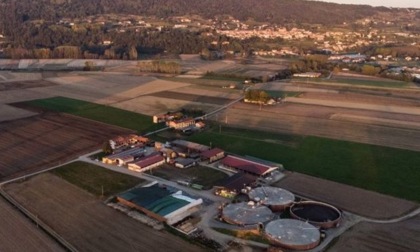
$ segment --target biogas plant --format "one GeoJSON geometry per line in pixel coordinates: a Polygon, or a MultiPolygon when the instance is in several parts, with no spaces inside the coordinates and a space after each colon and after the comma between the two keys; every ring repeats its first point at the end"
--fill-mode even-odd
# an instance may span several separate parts
{"type": "Polygon", "coordinates": [[[275,187],[264,186],[253,188],[249,187],[242,192],[248,197],[246,201],[227,204],[221,207],[220,220],[230,224],[232,230],[248,230],[259,235],[267,241],[270,245],[286,249],[297,250],[306,250],[315,248],[321,243],[326,234],[325,230],[334,228],[339,226],[342,215],[341,211],[335,207],[321,202],[300,200],[292,193],[284,189],[275,187]]]}

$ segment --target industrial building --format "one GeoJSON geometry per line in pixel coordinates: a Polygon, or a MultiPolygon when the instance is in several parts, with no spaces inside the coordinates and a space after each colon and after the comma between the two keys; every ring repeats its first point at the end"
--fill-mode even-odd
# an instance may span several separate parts
{"type": "Polygon", "coordinates": [[[265,237],[269,240],[271,244],[283,247],[288,249],[301,250],[306,250],[314,248],[319,244],[321,236],[319,230],[315,227],[308,223],[302,221],[291,219],[279,219],[271,222],[266,225],[264,231],[265,237]]]}
{"type": "Polygon", "coordinates": [[[313,201],[304,201],[293,204],[290,209],[290,214],[293,218],[308,222],[318,227],[325,228],[330,228],[338,226],[342,216],[341,212],[335,207],[331,205],[325,203],[313,201]]]}
{"type": "Polygon", "coordinates": [[[273,211],[282,211],[289,207],[294,203],[295,197],[292,193],[284,189],[279,188],[275,187],[268,187],[262,186],[264,187],[258,187],[251,190],[248,193],[249,198],[254,201],[264,205],[268,207],[273,211]]]}
{"type": "Polygon", "coordinates": [[[135,188],[127,192],[122,193],[117,196],[117,201],[122,204],[128,207],[133,208],[145,214],[150,217],[162,222],[165,222],[169,225],[175,224],[196,212],[199,211],[200,207],[203,202],[201,198],[196,199],[189,196],[179,190],[163,185],[159,185],[156,181],[148,186],[135,188]]]}
{"type": "Polygon", "coordinates": [[[254,225],[267,222],[273,219],[274,215],[271,210],[267,207],[262,205],[256,205],[251,201],[249,202],[233,203],[229,204],[223,208],[222,213],[222,219],[226,222],[230,224],[239,225],[254,225]]]}

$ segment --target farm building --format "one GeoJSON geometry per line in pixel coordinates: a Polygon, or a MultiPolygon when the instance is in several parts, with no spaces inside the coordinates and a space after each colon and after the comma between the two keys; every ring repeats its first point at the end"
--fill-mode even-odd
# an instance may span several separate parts
{"type": "Polygon", "coordinates": [[[149,216],[162,222],[165,222],[170,225],[174,224],[186,218],[199,210],[202,203],[203,202],[201,198],[195,199],[185,195],[182,191],[165,186],[160,185],[155,182],[153,184],[146,187],[141,187],[135,188],[127,192],[122,193],[117,196],[118,202],[124,205],[142,212],[149,216]]]}
{"type": "Polygon", "coordinates": [[[201,153],[201,160],[206,161],[204,160],[208,160],[209,163],[211,163],[223,158],[225,154],[226,153],[222,150],[218,148],[215,148],[208,150],[201,153]]]}
{"type": "Polygon", "coordinates": [[[122,165],[126,163],[124,162],[131,160],[132,162],[135,158],[142,157],[144,154],[144,148],[140,147],[134,147],[136,148],[131,148],[127,150],[104,157],[102,158],[102,162],[106,164],[113,164],[122,165]]]}
{"type": "Polygon", "coordinates": [[[159,166],[165,163],[165,158],[158,153],[156,153],[139,159],[136,162],[128,164],[128,169],[131,170],[139,172],[143,172],[159,166]]]}
{"type": "Polygon", "coordinates": [[[251,174],[239,172],[225,179],[215,186],[215,194],[224,197],[228,198],[232,198],[234,197],[241,192],[241,190],[248,186],[252,185],[256,182],[257,178],[251,174]]]}
{"type": "Polygon", "coordinates": [[[156,115],[153,116],[153,123],[159,123],[168,121],[173,120],[177,120],[183,117],[183,114],[180,112],[174,112],[172,113],[168,113],[164,114],[156,115]]]}
{"type": "Polygon", "coordinates": [[[163,147],[159,149],[159,151],[164,157],[168,159],[172,159],[177,157],[177,153],[171,148],[163,147]]]}
{"type": "Polygon", "coordinates": [[[293,77],[311,78],[319,78],[321,75],[321,73],[313,72],[307,72],[305,73],[299,73],[293,74],[293,77]]]}
{"type": "Polygon", "coordinates": [[[210,149],[210,147],[196,143],[178,139],[179,140],[176,140],[172,141],[172,145],[186,149],[187,149],[188,152],[196,152],[201,153],[210,149]]]}
{"type": "Polygon", "coordinates": [[[236,171],[241,171],[247,173],[249,173],[256,176],[266,176],[270,174],[274,171],[278,169],[278,166],[268,165],[270,164],[265,164],[247,159],[230,155],[229,155],[222,159],[219,165],[220,168],[236,171]]]}
{"type": "Polygon", "coordinates": [[[195,159],[187,158],[176,158],[175,161],[175,167],[182,168],[186,168],[196,165],[196,161],[195,159]]]}
{"type": "Polygon", "coordinates": [[[171,148],[176,152],[176,154],[180,157],[181,157],[185,158],[189,156],[190,154],[187,149],[181,147],[177,147],[175,146],[171,148]]]}
{"type": "Polygon", "coordinates": [[[176,120],[172,120],[167,122],[167,126],[171,128],[178,129],[186,128],[187,127],[195,124],[195,119],[193,118],[183,118],[185,119],[176,120]]]}
{"type": "MultiPolygon", "coordinates": [[[[116,159],[116,164],[119,166],[127,165],[129,163],[134,161],[135,157],[132,155],[126,155],[128,156],[123,156],[116,159]]],[[[141,157],[145,154],[140,154],[136,157],[141,157]]]]}
{"type": "Polygon", "coordinates": [[[128,134],[130,135],[122,136],[118,136],[113,138],[109,140],[110,145],[113,150],[120,148],[124,146],[129,146],[137,144],[146,144],[150,141],[149,140],[147,137],[139,136],[135,134],[128,134]]]}

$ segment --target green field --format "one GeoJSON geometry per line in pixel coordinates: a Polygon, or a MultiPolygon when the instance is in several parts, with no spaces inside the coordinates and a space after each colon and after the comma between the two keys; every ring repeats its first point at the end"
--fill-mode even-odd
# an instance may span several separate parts
{"type": "Polygon", "coordinates": [[[152,119],[150,116],[140,114],[116,108],[112,107],[88,102],[64,97],[54,97],[52,98],[42,99],[25,102],[25,104],[35,107],[51,111],[66,113],[105,123],[122,127],[135,130],[141,133],[154,130],[162,127],[161,125],[153,124],[152,119]]]}
{"type": "Polygon", "coordinates": [[[292,97],[296,97],[303,93],[301,92],[284,91],[264,90],[272,97],[277,97],[281,98],[292,97]]]}
{"type": "Polygon", "coordinates": [[[209,131],[191,136],[188,140],[204,144],[210,144],[219,147],[231,152],[243,155],[249,155],[283,164],[286,169],[366,189],[415,201],[420,202],[420,157],[419,152],[343,141],[334,140],[316,137],[309,137],[287,136],[272,133],[252,131],[247,131],[240,129],[222,129],[221,134],[218,127],[214,127],[209,131]]]}
{"type": "Polygon", "coordinates": [[[95,195],[100,196],[108,197],[124,191],[133,187],[145,181],[139,178],[119,173],[108,170],[102,167],[87,163],[77,161],[58,168],[51,171],[54,175],[58,176],[79,187],[95,195]]]}

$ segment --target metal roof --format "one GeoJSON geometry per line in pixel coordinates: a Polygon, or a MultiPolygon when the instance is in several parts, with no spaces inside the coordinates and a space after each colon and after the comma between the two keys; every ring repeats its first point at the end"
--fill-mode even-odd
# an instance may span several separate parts
{"type": "Polygon", "coordinates": [[[235,156],[227,155],[221,162],[221,164],[230,167],[243,171],[251,173],[260,176],[277,168],[276,166],[271,166],[260,163],[254,161],[248,160],[244,158],[240,158],[235,156]]]}
{"type": "Polygon", "coordinates": [[[156,163],[160,162],[164,160],[164,157],[160,156],[160,154],[158,153],[154,153],[154,154],[141,158],[135,162],[133,164],[138,166],[142,168],[149,166],[156,163]]]}
{"type": "Polygon", "coordinates": [[[213,148],[213,149],[208,150],[201,153],[201,157],[202,156],[206,158],[210,158],[224,152],[222,149],[217,148],[213,148]]]}

